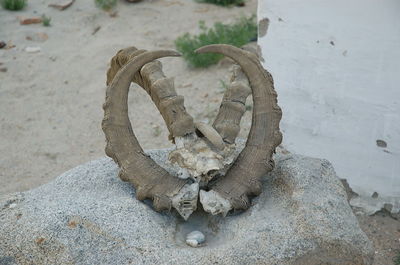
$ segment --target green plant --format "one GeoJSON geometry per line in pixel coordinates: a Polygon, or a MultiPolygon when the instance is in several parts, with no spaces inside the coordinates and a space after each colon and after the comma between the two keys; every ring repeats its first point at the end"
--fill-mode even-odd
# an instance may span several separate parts
{"type": "Polygon", "coordinates": [[[107,11],[115,7],[117,3],[117,0],[95,0],[95,2],[96,6],[106,11],[107,11]]]}
{"type": "Polygon", "coordinates": [[[52,17],[47,17],[46,15],[42,15],[42,22],[43,26],[47,26],[46,27],[50,26],[51,18],[52,17]]]}
{"type": "Polygon", "coordinates": [[[393,261],[395,265],[400,265],[400,250],[399,250],[393,261]]]}
{"type": "Polygon", "coordinates": [[[190,66],[197,67],[206,67],[219,61],[224,56],[219,54],[213,54],[209,53],[205,54],[195,54],[194,50],[203,46],[211,44],[228,44],[240,47],[246,44],[257,36],[257,27],[255,15],[248,17],[242,17],[231,24],[225,24],[218,22],[214,24],[213,28],[207,28],[204,21],[199,21],[199,27],[202,33],[193,36],[188,33],[186,33],[175,40],[175,45],[178,51],[179,51],[183,54],[183,58],[188,62],[190,66]]]}
{"type": "Polygon", "coordinates": [[[245,0],[196,0],[197,2],[201,2],[210,3],[223,6],[230,6],[232,5],[243,6],[245,2],[245,0]]]}
{"type": "Polygon", "coordinates": [[[228,86],[224,80],[220,79],[219,78],[220,86],[218,90],[219,93],[224,93],[226,90],[228,86]]]}
{"type": "Polygon", "coordinates": [[[0,0],[0,3],[3,8],[6,9],[14,11],[23,9],[24,8],[26,4],[26,0],[0,0]]]}

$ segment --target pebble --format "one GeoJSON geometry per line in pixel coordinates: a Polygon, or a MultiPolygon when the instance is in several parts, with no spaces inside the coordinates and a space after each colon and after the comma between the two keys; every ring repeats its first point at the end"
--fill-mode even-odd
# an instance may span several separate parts
{"type": "Polygon", "coordinates": [[[186,244],[192,247],[197,247],[201,245],[201,244],[205,242],[205,236],[202,232],[198,231],[193,231],[187,235],[186,238],[186,244]]]}
{"type": "Polygon", "coordinates": [[[61,11],[66,9],[72,5],[75,1],[76,0],[70,0],[70,1],[62,3],[56,3],[50,4],[47,6],[55,8],[61,11]]]}
{"type": "Polygon", "coordinates": [[[36,53],[41,51],[41,48],[39,47],[33,47],[29,46],[25,48],[25,51],[29,53],[36,53]]]}
{"type": "Polygon", "coordinates": [[[38,42],[44,42],[48,39],[48,35],[46,33],[42,32],[38,32],[38,33],[28,35],[27,37],[26,35],[26,40],[27,40],[38,42]]]}
{"type": "Polygon", "coordinates": [[[42,23],[42,19],[41,17],[37,17],[27,18],[19,17],[20,23],[21,25],[25,25],[34,24],[42,23]]]}

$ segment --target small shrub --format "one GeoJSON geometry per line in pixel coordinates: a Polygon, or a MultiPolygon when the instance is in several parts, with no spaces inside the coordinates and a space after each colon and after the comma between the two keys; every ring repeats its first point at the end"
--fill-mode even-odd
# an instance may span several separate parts
{"type": "Polygon", "coordinates": [[[223,24],[219,22],[214,24],[213,28],[206,28],[204,21],[200,21],[199,25],[201,32],[199,35],[193,36],[187,33],[177,38],[175,41],[176,48],[183,54],[183,58],[193,67],[206,67],[219,61],[224,55],[210,53],[202,54],[195,54],[194,50],[203,46],[211,44],[229,44],[238,47],[240,47],[249,42],[257,36],[257,27],[255,14],[249,18],[243,17],[239,19],[233,24],[223,24]]]}
{"type": "Polygon", "coordinates": [[[3,8],[6,9],[14,11],[23,9],[24,8],[26,4],[26,0],[0,0],[0,3],[3,8]]]}
{"type": "Polygon", "coordinates": [[[400,250],[399,250],[393,261],[395,265],[400,265],[400,250]]]}
{"type": "Polygon", "coordinates": [[[46,27],[50,26],[51,18],[52,17],[48,17],[44,15],[42,15],[42,20],[43,26],[47,26],[46,27]]]}
{"type": "Polygon", "coordinates": [[[196,0],[197,2],[201,2],[210,3],[223,6],[229,6],[233,5],[242,6],[245,4],[245,0],[196,0]]]}
{"type": "Polygon", "coordinates": [[[117,0],[95,0],[95,2],[96,6],[106,11],[107,11],[115,7],[117,3],[117,0]]]}

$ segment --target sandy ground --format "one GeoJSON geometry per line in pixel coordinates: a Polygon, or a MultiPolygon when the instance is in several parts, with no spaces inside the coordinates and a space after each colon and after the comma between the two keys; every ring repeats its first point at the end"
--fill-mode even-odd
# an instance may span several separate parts
{"type": "MultiPolygon", "coordinates": [[[[105,93],[105,75],[109,61],[119,49],[133,45],[147,49],[159,49],[174,48],[173,40],[185,32],[198,33],[198,20],[205,20],[209,26],[216,21],[230,22],[243,14],[248,15],[256,13],[257,0],[248,0],[245,7],[224,8],[206,4],[199,4],[189,0],[149,0],[130,5],[121,0],[116,8],[117,16],[113,17],[95,7],[93,1],[77,1],[68,9],[61,11],[48,7],[54,0],[29,1],[28,7],[24,11],[12,12],[0,10],[0,40],[16,46],[10,49],[0,49],[0,68],[7,68],[7,72],[0,72],[0,195],[34,188],[51,180],[63,172],[82,163],[104,156],[105,139],[100,124],[103,116],[102,105],[105,93]],[[33,17],[44,14],[52,18],[50,28],[39,25],[19,25],[17,16],[33,17]],[[40,47],[42,51],[35,53],[26,53],[26,47],[40,47]],[[39,38],[44,33],[49,37],[46,41],[39,38]]],[[[162,59],[166,75],[175,77],[177,92],[185,96],[185,106],[196,120],[210,121],[215,116],[223,92],[220,80],[228,80],[230,63],[225,62],[207,69],[189,69],[181,58],[162,59]]],[[[145,149],[168,147],[167,131],[159,114],[147,95],[138,87],[133,87],[129,100],[131,121],[137,137],[145,149]]],[[[359,218],[362,227],[373,240],[380,256],[376,264],[389,264],[399,247],[400,229],[399,222],[387,216],[376,216],[370,217],[360,214],[359,218]]],[[[248,111],[243,121],[242,138],[248,134],[250,115],[248,111]]]]}
{"type": "Polygon", "coordinates": [[[358,210],[354,209],[356,216],[358,219],[361,229],[366,233],[369,238],[373,243],[375,248],[375,256],[374,265],[393,265],[391,264],[399,265],[393,262],[396,257],[400,257],[400,220],[397,220],[390,216],[387,211],[382,211],[375,214],[371,216],[365,215],[362,211],[358,212],[358,210]]]}
{"type": "MultiPolygon", "coordinates": [[[[257,2],[253,0],[248,1],[245,7],[222,8],[207,4],[199,4],[193,1],[160,0],[154,1],[147,0],[137,4],[129,4],[119,0],[116,10],[117,16],[113,17],[94,6],[94,1],[77,1],[68,9],[61,12],[47,6],[53,1],[29,1],[28,7],[23,11],[14,12],[0,11],[0,40],[13,43],[16,47],[8,50],[0,49],[0,63],[8,69],[6,73],[0,72],[0,183],[0,194],[30,189],[47,182],[68,169],[93,159],[104,156],[105,139],[100,126],[103,114],[102,106],[105,95],[105,74],[110,60],[119,49],[131,46],[147,49],[174,49],[174,40],[185,32],[198,33],[198,20],[205,20],[209,26],[216,21],[230,22],[242,15],[255,14],[257,2]],[[37,17],[43,14],[52,18],[50,28],[39,25],[20,25],[16,16],[37,17]],[[46,33],[49,39],[42,42],[27,40],[28,35],[35,40],[37,34],[46,33]],[[25,47],[41,47],[41,53],[26,53],[25,47]]],[[[215,115],[223,92],[219,80],[229,80],[229,64],[214,66],[205,70],[190,70],[182,58],[162,59],[166,76],[176,77],[176,88],[178,93],[185,96],[185,104],[192,116],[199,120],[208,119],[215,115]]],[[[168,147],[167,131],[162,119],[149,98],[139,87],[135,87],[130,95],[130,114],[133,127],[144,149],[168,147]]]]}

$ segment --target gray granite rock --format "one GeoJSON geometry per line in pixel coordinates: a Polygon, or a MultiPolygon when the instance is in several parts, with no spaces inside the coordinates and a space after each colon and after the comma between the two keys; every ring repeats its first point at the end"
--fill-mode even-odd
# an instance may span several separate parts
{"type": "MultiPolygon", "coordinates": [[[[246,212],[233,214],[225,218],[196,213],[185,222],[174,213],[155,213],[149,204],[136,201],[133,187],[117,178],[118,168],[110,159],[104,158],[79,166],[65,173],[52,182],[30,191],[11,195],[0,202],[0,264],[199,264],[350,264],[372,264],[373,256],[372,244],[361,230],[346,200],[346,194],[329,161],[294,155],[277,154],[276,159],[276,169],[264,179],[263,193],[253,201],[253,206],[246,212]],[[201,231],[206,237],[206,243],[194,249],[185,243],[186,235],[193,230],[201,231]]],[[[166,158],[167,150],[149,152],[155,159],[173,173],[177,170],[162,163],[166,158]]]]}

